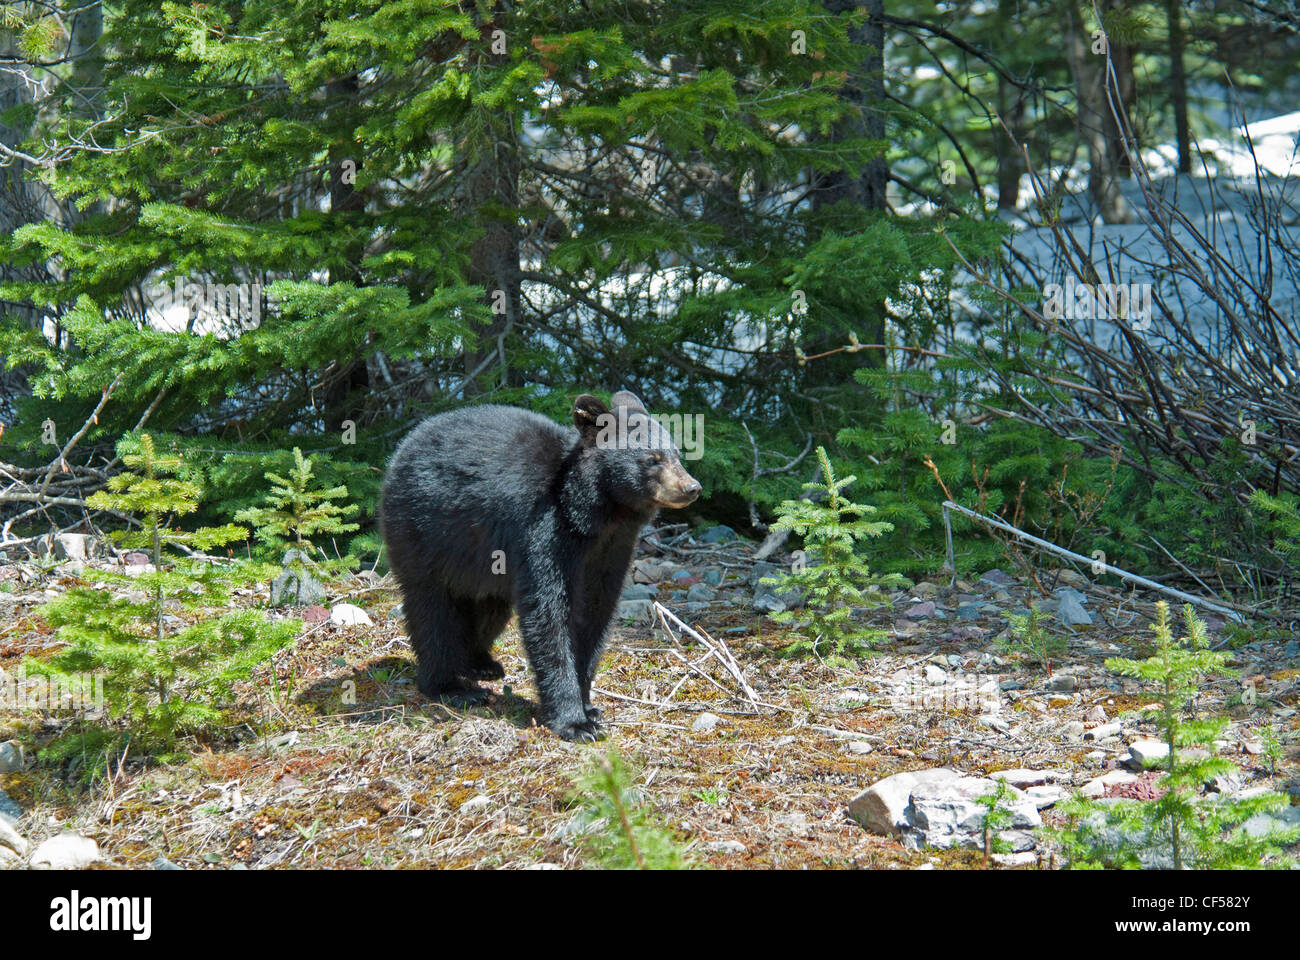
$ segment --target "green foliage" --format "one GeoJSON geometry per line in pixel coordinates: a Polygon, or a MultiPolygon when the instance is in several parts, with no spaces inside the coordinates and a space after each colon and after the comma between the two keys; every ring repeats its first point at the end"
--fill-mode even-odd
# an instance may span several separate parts
{"type": "Polygon", "coordinates": [[[1005,779],[998,779],[996,789],[978,798],[977,802],[986,809],[982,827],[985,861],[987,865],[991,853],[1010,853],[1011,845],[999,835],[1010,826],[1013,819],[1011,809],[1004,804],[1008,794],[1008,786],[1005,779]]]}
{"type": "Polygon", "coordinates": [[[1245,799],[1210,799],[1199,796],[1202,784],[1235,769],[1229,759],[1213,756],[1213,742],[1221,737],[1230,720],[1216,716],[1190,718],[1184,715],[1209,675],[1235,676],[1226,665],[1230,655],[1209,650],[1205,626],[1188,604],[1183,609],[1184,636],[1175,640],[1167,603],[1160,601],[1154,625],[1155,651],[1146,661],[1112,657],[1106,664],[1113,672],[1147,681],[1147,700],[1159,702],[1159,725],[1169,754],[1160,764],[1165,772],[1155,785],[1165,793],[1153,801],[1123,801],[1105,806],[1077,799],[1064,806],[1069,826],[1059,833],[1067,860],[1074,866],[1138,867],[1164,864],[1175,869],[1243,869],[1285,865],[1281,847],[1300,838],[1300,828],[1251,837],[1240,826],[1253,815],[1285,808],[1287,797],[1275,792],[1245,799]]]}
{"type": "Polygon", "coordinates": [[[587,769],[576,779],[583,808],[579,815],[579,823],[586,828],[582,837],[593,856],[604,868],[654,870],[677,869],[694,866],[679,848],[670,831],[656,822],[653,812],[635,789],[631,775],[617,751],[613,750],[604,755],[595,755],[589,760],[587,769]]]}
{"type": "Polygon", "coordinates": [[[178,546],[205,549],[247,536],[241,527],[201,528],[189,531],[172,528],[168,520],[197,511],[199,491],[191,482],[167,476],[180,470],[180,457],[158,455],[151,435],[140,435],[138,454],[123,448],[122,461],[136,471],[120,473],[90,499],[91,505],[143,516],[142,530],[117,534],[126,546],[151,546],[154,566],[135,577],[109,571],[89,570],[83,576],[97,586],[74,587],[40,609],[65,646],[48,660],[28,660],[27,671],[72,682],[89,674],[103,674],[105,702],[111,715],[125,720],[137,745],[169,747],[179,732],[209,725],[220,719],[220,706],[231,696],[231,685],[292,640],[301,625],[296,621],[267,622],[259,611],[233,609],[212,617],[213,608],[228,608],[231,584],[242,581],[241,573],[202,559],[173,558],[164,548],[178,546]]]}
{"type": "Polygon", "coordinates": [[[1256,489],[1250,496],[1250,504],[1257,512],[1264,531],[1272,538],[1274,549],[1294,566],[1300,566],[1300,499],[1293,495],[1281,494],[1275,497],[1262,490],[1256,489]]]}
{"type": "Polygon", "coordinates": [[[1064,638],[1051,632],[1045,625],[1049,618],[1040,611],[1037,601],[1030,604],[1029,614],[1012,614],[1007,617],[1010,622],[1008,635],[1000,638],[997,644],[999,648],[1006,651],[1023,653],[1050,675],[1052,661],[1065,652],[1066,643],[1064,638]]]}
{"type": "Polygon", "coordinates": [[[287,478],[269,470],[265,476],[273,485],[266,497],[267,506],[247,508],[235,514],[235,520],[255,526],[257,539],[273,548],[278,556],[289,546],[297,548],[304,557],[317,561],[325,557],[325,552],[310,539],[315,536],[343,534],[359,530],[359,524],[346,522],[343,518],[357,514],[359,508],[354,504],[341,505],[333,501],[349,496],[347,486],[341,485],[312,490],[314,478],[311,459],[304,457],[300,448],[294,447],[293,454],[295,463],[287,478]]]}
{"type": "Polygon", "coordinates": [[[836,479],[824,446],[816,450],[824,480],[805,484],[805,490],[826,495],[824,504],[805,500],[786,500],[779,509],[772,530],[789,530],[803,537],[808,557],[793,572],[761,581],[781,591],[797,591],[806,597],[804,611],[783,611],[771,616],[778,623],[790,623],[806,618],[808,640],[797,641],[785,649],[788,654],[826,651],[833,657],[862,652],[885,635],[884,631],[864,629],[853,618],[853,606],[876,606],[881,602],[868,594],[868,587],[890,586],[904,582],[900,575],[872,576],[866,562],[857,554],[856,545],[879,536],[892,528],[889,523],[864,519],[876,512],[871,506],[854,503],[841,494],[857,478],[836,479]]]}

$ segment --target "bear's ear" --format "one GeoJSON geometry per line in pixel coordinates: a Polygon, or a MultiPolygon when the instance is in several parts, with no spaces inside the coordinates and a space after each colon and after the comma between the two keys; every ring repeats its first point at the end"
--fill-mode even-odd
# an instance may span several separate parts
{"type": "Polygon", "coordinates": [[[573,414],[574,423],[581,435],[584,443],[589,446],[594,445],[601,427],[600,417],[610,414],[609,408],[598,398],[592,395],[584,394],[575,399],[573,414]]]}
{"type": "Polygon", "coordinates": [[[638,412],[644,414],[648,414],[641,400],[634,394],[628,391],[619,391],[612,396],[611,403],[613,407],[625,407],[631,412],[638,412]]]}

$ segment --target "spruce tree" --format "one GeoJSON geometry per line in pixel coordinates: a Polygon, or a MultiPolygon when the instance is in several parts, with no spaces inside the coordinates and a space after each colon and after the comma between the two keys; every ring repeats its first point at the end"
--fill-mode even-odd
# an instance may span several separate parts
{"type": "Polygon", "coordinates": [[[149,548],[153,566],[134,576],[112,571],[88,570],[82,576],[102,588],[76,586],[40,609],[66,645],[48,660],[28,660],[28,672],[62,677],[72,683],[76,676],[103,673],[105,700],[111,714],[125,721],[136,746],[169,747],[179,732],[216,722],[234,680],[247,677],[253,668],[293,639],[300,625],[297,621],[267,622],[258,610],[227,609],[232,584],[243,581],[234,572],[203,558],[175,558],[170,547],[206,550],[246,537],[246,530],[234,525],[183,530],[170,526],[172,520],[196,512],[201,491],[191,482],[173,476],[181,467],[181,457],[159,454],[149,433],[139,436],[137,452],[127,437],[118,449],[128,470],[112,477],[106,489],[90,497],[90,504],[141,518],[141,529],[111,534],[124,548],[149,548]]]}

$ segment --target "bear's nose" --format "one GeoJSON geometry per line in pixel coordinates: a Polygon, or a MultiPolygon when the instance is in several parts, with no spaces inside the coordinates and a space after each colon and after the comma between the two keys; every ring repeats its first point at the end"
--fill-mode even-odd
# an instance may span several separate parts
{"type": "Polygon", "coordinates": [[[683,489],[684,495],[694,498],[702,491],[702,485],[696,480],[692,479],[690,482],[684,485],[683,489]]]}

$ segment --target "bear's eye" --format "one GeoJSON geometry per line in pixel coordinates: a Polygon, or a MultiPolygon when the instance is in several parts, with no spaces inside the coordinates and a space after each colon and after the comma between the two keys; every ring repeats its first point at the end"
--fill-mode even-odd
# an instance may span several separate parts
{"type": "Polygon", "coordinates": [[[660,464],[664,462],[664,454],[657,452],[653,452],[649,458],[649,462],[653,464],[660,464]]]}

